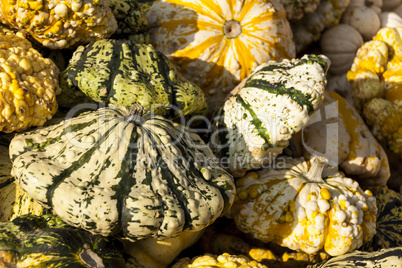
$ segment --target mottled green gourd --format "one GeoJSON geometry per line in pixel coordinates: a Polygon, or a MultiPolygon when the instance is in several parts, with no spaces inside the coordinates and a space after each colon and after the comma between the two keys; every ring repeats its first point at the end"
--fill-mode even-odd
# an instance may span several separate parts
{"type": "Polygon", "coordinates": [[[328,58],[323,55],[306,55],[301,58],[278,62],[272,61],[262,64],[233,90],[223,105],[218,111],[212,123],[212,135],[210,141],[210,146],[218,157],[225,159],[224,165],[234,177],[241,177],[248,170],[268,165],[288,146],[293,134],[298,132],[307,124],[310,114],[316,110],[323,100],[326,82],[326,74],[330,64],[328,58]]]}
{"type": "Polygon", "coordinates": [[[149,43],[150,39],[149,34],[147,30],[148,22],[144,12],[140,4],[137,0],[109,0],[109,5],[116,20],[118,25],[118,28],[111,38],[116,39],[129,39],[137,43],[149,43]]]}
{"type": "Polygon", "coordinates": [[[201,89],[187,80],[178,72],[173,64],[161,53],[155,50],[152,45],[136,44],[128,40],[120,40],[104,39],[92,43],[86,46],[80,46],[74,53],[67,68],[60,74],[60,85],[63,93],[57,99],[60,106],[65,107],[72,107],[71,98],[83,100],[87,97],[93,101],[115,106],[125,106],[130,107],[137,102],[148,109],[152,109],[157,113],[171,118],[178,117],[179,112],[186,116],[207,113],[207,104],[205,95],[201,89]],[[70,100],[67,104],[62,100],[70,100]]]}
{"type": "Polygon", "coordinates": [[[49,207],[66,222],[73,226],[101,235],[119,235],[133,241],[151,237],[160,239],[176,237],[185,230],[198,231],[213,223],[216,219],[226,212],[234,200],[235,190],[232,176],[217,165],[217,161],[212,152],[199,136],[182,126],[135,105],[131,111],[125,107],[108,107],[85,113],[54,125],[19,134],[10,143],[10,153],[13,164],[12,172],[23,190],[42,205],[49,207]]]}
{"type": "Polygon", "coordinates": [[[136,261],[129,257],[130,261],[130,266],[126,261],[119,249],[113,238],[107,238],[95,235],[85,231],[73,228],[62,221],[59,217],[52,215],[44,215],[40,216],[26,215],[7,222],[0,222],[0,267],[25,267],[38,268],[53,267],[86,268],[91,267],[106,268],[119,267],[123,268],[128,267],[141,267],[136,261]]]}

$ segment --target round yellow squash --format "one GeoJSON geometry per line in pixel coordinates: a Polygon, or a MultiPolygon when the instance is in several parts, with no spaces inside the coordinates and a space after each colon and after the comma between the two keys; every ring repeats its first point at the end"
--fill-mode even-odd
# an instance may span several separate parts
{"type": "Polygon", "coordinates": [[[263,0],[256,1],[252,0],[205,0],[201,1],[187,0],[157,0],[146,15],[148,19],[150,28],[151,43],[171,59],[174,63],[180,67],[180,71],[191,81],[201,87],[207,95],[210,109],[210,114],[216,110],[223,101],[226,95],[242,80],[246,77],[259,65],[270,60],[279,60],[295,57],[295,47],[292,31],[283,6],[279,1],[263,0]]]}

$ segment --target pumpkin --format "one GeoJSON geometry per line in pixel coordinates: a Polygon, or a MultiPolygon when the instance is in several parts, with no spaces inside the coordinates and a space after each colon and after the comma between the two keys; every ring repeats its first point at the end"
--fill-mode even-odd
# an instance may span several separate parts
{"type": "Polygon", "coordinates": [[[23,190],[42,205],[53,209],[54,213],[70,225],[101,235],[117,235],[135,241],[151,237],[161,240],[178,236],[184,230],[198,231],[213,223],[221,214],[226,212],[234,200],[235,188],[232,176],[217,165],[217,160],[209,148],[196,133],[192,133],[186,128],[151,112],[139,105],[134,105],[132,109],[123,106],[114,108],[106,107],[84,113],[72,118],[70,117],[58,124],[22,133],[13,138],[10,145],[10,157],[13,163],[12,173],[23,190]]]}
{"type": "Polygon", "coordinates": [[[28,1],[16,0],[14,1],[2,1],[0,7],[0,22],[5,25],[16,28],[29,34],[44,46],[54,49],[68,48],[81,43],[88,43],[92,41],[110,37],[117,30],[117,23],[109,6],[107,0],[79,0],[47,1],[28,1]]]}
{"type": "Polygon", "coordinates": [[[197,256],[192,258],[186,257],[182,258],[172,265],[172,268],[193,268],[198,267],[202,268],[206,267],[211,268],[237,267],[246,268],[268,268],[267,266],[260,263],[245,256],[241,255],[231,255],[227,253],[224,253],[220,255],[205,254],[201,256],[197,256]]]}
{"type": "Polygon", "coordinates": [[[379,251],[371,252],[357,251],[340,256],[335,257],[328,260],[327,261],[310,266],[307,268],[324,268],[337,267],[348,268],[361,267],[370,268],[393,267],[401,267],[402,259],[402,247],[397,248],[393,248],[379,251]]]}
{"type": "Polygon", "coordinates": [[[169,266],[181,252],[193,245],[200,237],[204,233],[204,229],[200,231],[194,232],[185,231],[181,233],[178,237],[170,238],[162,240],[158,240],[154,238],[149,238],[135,242],[123,241],[125,246],[123,251],[126,252],[135,259],[145,268],[165,268],[169,266]]]}
{"type": "Polygon", "coordinates": [[[373,194],[376,198],[378,211],[377,216],[376,233],[371,241],[365,244],[361,249],[365,251],[377,251],[381,249],[388,249],[396,247],[402,247],[402,201],[401,194],[389,188],[386,184],[373,194]]]}
{"type": "Polygon", "coordinates": [[[144,12],[140,4],[137,0],[109,0],[109,5],[116,20],[118,25],[117,29],[111,38],[120,39],[129,39],[137,43],[150,43],[149,34],[147,30],[148,22],[144,12]]]}
{"type": "Polygon", "coordinates": [[[350,2],[350,0],[321,0],[317,8],[314,12],[306,14],[299,20],[291,21],[291,26],[294,38],[296,49],[297,55],[308,49],[311,44],[320,40],[322,32],[326,29],[333,27],[339,24],[343,13],[350,2]]]}
{"type": "Polygon", "coordinates": [[[278,1],[258,1],[248,0],[242,1],[238,0],[234,1],[222,0],[215,1],[209,0],[202,1],[180,0],[159,0],[154,3],[146,15],[149,23],[149,30],[152,44],[171,59],[179,68],[186,78],[203,89],[206,93],[211,115],[219,108],[227,94],[259,65],[270,60],[278,61],[295,57],[295,47],[291,29],[283,5],[278,1]]]}
{"type": "MultiPolygon", "coordinates": [[[[347,24],[340,23],[336,26],[330,28],[324,31],[321,37],[320,42],[320,48],[323,54],[329,58],[331,62],[329,73],[336,75],[345,74],[350,68],[352,64],[356,54],[357,50],[363,45],[364,41],[360,33],[353,27],[347,24]]],[[[328,84],[330,83],[330,79],[328,79],[328,84]]]]}
{"type": "Polygon", "coordinates": [[[303,152],[305,157],[310,157],[316,155],[324,155],[330,162],[334,166],[338,166],[349,177],[353,177],[363,189],[375,190],[386,184],[390,176],[390,167],[386,152],[373,136],[360,115],[353,105],[344,99],[338,93],[331,91],[325,91],[325,95],[324,104],[319,107],[320,113],[316,113],[310,117],[310,123],[302,131],[303,138],[302,142],[303,152]],[[325,118],[321,117],[325,112],[325,118]]]}
{"type": "Polygon", "coordinates": [[[32,48],[32,44],[27,40],[21,32],[15,34],[11,31],[5,32],[0,29],[0,60],[2,63],[0,69],[0,83],[1,87],[0,108],[0,130],[7,133],[15,131],[21,131],[34,126],[42,126],[57,110],[56,95],[60,93],[60,88],[58,84],[58,78],[59,70],[55,64],[48,58],[43,58],[41,54],[36,50],[32,48]]]}
{"type": "Polygon", "coordinates": [[[347,78],[351,84],[353,91],[354,104],[362,114],[371,131],[378,140],[385,143],[390,150],[399,154],[402,150],[402,104],[400,84],[402,80],[401,60],[402,54],[402,27],[386,27],[380,29],[371,41],[364,43],[357,53],[352,66],[350,70],[347,74],[347,78]]]}
{"type": "Polygon", "coordinates": [[[3,267],[96,267],[128,267],[125,260],[118,247],[114,242],[112,238],[107,238],[100,236],[96,236],[84,231],[73,228],[62,221],[57,217],[53,215],[44,215],[40,216],[29,215],[25,215],[8,222],[0,222],[0,266],[3,267]]]}
{"type": "MultiPolygon", "coordinates": [[[[155,50],[152,45],[138,44],[128,40],[120,40],[104,39],[92,43],[86,46],[80,46],[74,53],[67,67],[60,75],[60,85],[63,90],[62,94],[65,101],[73,96],[85,100],[82,93],[70,94],[75,91],[82,91],[89,99],[109,105],[130,107],[136,103],[165,116],[175,117],[207,113],[207,104],[205,95],[201,89],[183,77],[163,54],[155,50]]],[[[66,106],[75,103],[69,100],[66,106]]],[[[61,106],[66,103],[60,102],[61,106]]]]}
{"type": "Polygon", "coordinates": [[[236,198],[228,214],[235,220],[237,228],[263,242],[273,242],[290,249],[313,254],[323,250],[331,256],[338,256],[358,248],[374,237],[377,210],[375,198],[369,190],[363,191],[356,181],[346,177],[335,168],[328,167],[324,157],[315,157],[306,162],[303,158],[285,158],[272,168],[249,172],[244,177],[237,179],[236,184],[237,191],[236,198]]]}
{"type": "Polygon", "coordinates": [[[393,12],[383,12],[380,14],[381,28],[388,27],[395,27],[402,26],[402,19],[397,13],[393,12]]]}
{"type": "Polygon", "coordinates": [[[218,157],[222,159],[222,163],[234,177],[243,176],[246,171],[264,165],[268,165],[289,145],[289,141],[294,133],[299,132],[307,122],[310,114],[322,103],[326,80],[326,74],[330,64],[328,58],[322,55],[306,55],[300,58],[278,62],[272,61],[262,64],[248,77],[232,91],[230,96],[217,113],[212,124],[212,134],[210,140],[210,146],[218,157]]]}

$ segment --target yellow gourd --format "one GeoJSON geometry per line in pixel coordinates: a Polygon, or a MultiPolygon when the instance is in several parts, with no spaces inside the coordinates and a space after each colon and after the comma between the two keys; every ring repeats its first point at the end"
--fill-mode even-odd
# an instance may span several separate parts
{"type": "Polygon", "coordinates": [[[295,57],[295,47],[291,28],[286,18],[285,9],[279,1],[227,0],[207,1],[179,0],[157,0],[146,15],[149,21],[151,42],[157,49],[161,51],[177,64],[186,78],[202,88],[207,95],[211,114],[222,104],[227,94],[259,65],[270,60],[279,60],[295,57]]]}

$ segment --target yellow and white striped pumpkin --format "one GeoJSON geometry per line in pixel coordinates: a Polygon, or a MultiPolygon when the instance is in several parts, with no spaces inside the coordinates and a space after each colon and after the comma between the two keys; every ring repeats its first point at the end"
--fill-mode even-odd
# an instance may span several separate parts
{"type": "Polygon", "coordinates": [[[150,26],[151,43],[180,67],[180,71],[191,81],[201,87],[207,95],[209,102],[210,114],[216,110],[230,91],[259,65],[270,60],[279,60],[295,57],[295,46],[290,25],[286,18],[285,10],[280,1],[272,0],[172,0],[157,0],[146,15],[150,26]]]}

